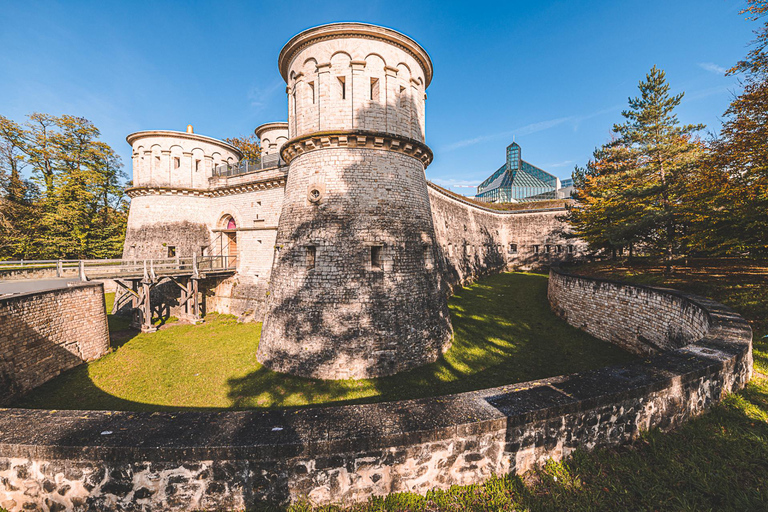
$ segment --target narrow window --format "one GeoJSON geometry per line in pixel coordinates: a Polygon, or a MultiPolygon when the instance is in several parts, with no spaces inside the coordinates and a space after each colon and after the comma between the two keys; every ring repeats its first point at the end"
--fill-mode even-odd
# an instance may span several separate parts
{"type": "Polygon", "coordinates": [[[198,172],[199,172],[200,168],[201,160],[197,159],[195,161],[195,171],[198,172]]]}
{"type": "Polygon", "coordinates": [[[157,166],[159,166],[161,162],[161,160],[160,156],[156,156],[155,158],[155,162],[157,166]]]}
{"type": "Polygon", "coordinates": [[[570,253],[570,254],[574,253],[574,246],[572,245],[568,245],[568,253],[570,253]]]}
{"type": "Polygon", "coordinates": [[[169,258],[175,257],[176,255],[176,247],[174,246],[168,246],[167,249],[167,254],[169,258]]]}
{"type": "Polygon", "coordinates": [[[557,253],[561,253],[562,251],[562,247],[563,246],[559,245],[557,247],[557,253]]]}
{"type": "Polygon", "coordinates": [[[540,253],[539,252],[539,250],[540,246],[538,245],[534,245],[533,247],[535,255],[536,254],[540,253]]]}
{"type": "Polygon", "coordinates": [[[379,99],[379,79],[377,78],[371,78],[370,81],[370,99],[376,101],[380,100],[379,99]]]}
{"type": "Polygon", "coordinates": [[[208,256],[208,246],[200,246],[200,251],[202,256],[204,257],[208,256]]]}
{"type": "Polygon", "coordinates": [[[399,93],[400,102],[400,106],[401,108],[405,108],[406,104],[406,88],[402,86],[400,86],[399,93]]]}
{"type": "Polygon", "coordinates": [[[371,246],[370,261],[372,270],[382,270],[382,246],[371,246]]]}
{"type": "Polygon", "coordinates": [[[550,253],[550,245],[545,245],[545,253],[550,253]]]}
{"type": "Polygon", "coordinates": [[[178,169],[180,166],[180,158],[176,157],[174,157],[173,161],[174,169],[178,169]]]}
{"type": "Polygon", "coordinates": [[[338,79],[339,84],[340,98],[342,99],[346,99],[345,77],[337,77],[338,79]]]}
{"type": "Polygon", "coordinates": [[[311,270],[311,269],[315,268],[316,256],[316,246],[306,246],[306,264],[307,270],[311,270]]]}
{"type": "Polygon", "coordinates": [[[310,82],[308,83],[310,90],[311,100],[312,104],[315,104],[315,86],[314,82],[310,82]]]}
{"type": "Polygon", "coordinates": [[[432,269],[433,265],[432,253],[431,248],[430,246],[425,245],[423,248],[423,258],[424,264],[426,269],[432,269]]]}
{"type": "Polygon", "coordinates": [[[518,248],[517,244],[512,243],[510,244],[509,245],[509,253],[512,254],[517,254],[518,250],[518,248]]]}

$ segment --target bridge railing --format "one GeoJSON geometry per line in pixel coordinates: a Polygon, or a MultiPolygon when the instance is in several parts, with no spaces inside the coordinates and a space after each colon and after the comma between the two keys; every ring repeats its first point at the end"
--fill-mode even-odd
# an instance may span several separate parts
{"type": "Polygon", "coordinates": [[[34,275],[36,271],[55,270],[56,277],[78,277],[82,280],[95,279],[105,279],[125,277],[145,277],[153,280],[164,275],[183,274],[191,274],[195,275],[206,272],[236,270],[237,258],[233,256],[205,256],[199,257],[195,255],[189,258],[176,257],[170,258],[131,260],[121,259],[77,260],[12,260],[0,261],[0,278],[11,273],[22,273],[26,271],[34,275]]]}

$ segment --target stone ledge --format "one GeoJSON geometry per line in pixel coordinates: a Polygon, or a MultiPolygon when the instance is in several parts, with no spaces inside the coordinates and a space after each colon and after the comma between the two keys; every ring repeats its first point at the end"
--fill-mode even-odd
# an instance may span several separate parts
{"type": "Polygon", "coordinates": [[[280,149],[281,155],[284,161],[289,164],[295,158],[304,153],[321,149],[334,148],[375,149],[395,152],[411,156],[422,162],[425,168],[431,163],[433,156],[431,149],[425,144],[415,139],[389,133],[365,130],[337,130],[315,132],[288,140],[280,149]]]}

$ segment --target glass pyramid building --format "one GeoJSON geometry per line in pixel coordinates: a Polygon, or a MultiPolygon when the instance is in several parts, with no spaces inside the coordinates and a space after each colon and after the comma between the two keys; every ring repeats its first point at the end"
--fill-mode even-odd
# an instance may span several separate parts
{"type": "Polygon", "coordinates": [[[556,198],[556,192],[560,187],[559,178],[521,159],[521,147],[514,142],[506,149],[506,163],[478,186],[475,198],[482,201],[498,203],[507,202],[522,202],[556,198]]]}

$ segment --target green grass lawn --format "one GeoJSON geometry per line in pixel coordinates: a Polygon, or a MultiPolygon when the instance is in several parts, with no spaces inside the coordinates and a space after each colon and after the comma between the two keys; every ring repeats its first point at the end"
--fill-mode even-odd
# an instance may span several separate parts
{"type": "MultiPolygon", "coordinates": [[[[392,377],[365,380],[325,381],[300,378],[276,373],[263,368],[256,359],[261,324],[239,324],[233,316],[209,315],[203,325],[170,325],[155,333],[136,335],[128,341],[118,340],[115,350],[98,361],[71,370],[32,392],[17,404],[20,408],[158,410],[189,408],[264,408],[329,403],[382,401],[447,394],[554,376],[631,361],[633,356],[607,343],[601,342],[561,321],[550,311],[546,296],[547,279],[543,275],[512,273],[490,277],[460,291],[449,301],[455,335],[452,348],[438,362],[392,377]]],[[[123,330],[122,320],[111,319],[109,325],[123,330]]]]}
{"type": "MultiPolygon", "coordinates": [[[[550,462],[521,476],[499,476],[479,485],[457,486],[447,491],[432,491],[425,497],[407,493],[389,495],[346,510],[357,512],[392,511],[494,511],[499,510],[540,511],[768,511],[768,380],[757,376],[742,392],[728,397],[709,411],[673,432],[663,434],[656,430],[644,433],[641,439],[631,445],[589,452],[579,451],[561,463],[550,462]]],[[[768,374],[768,345],[764,338],[768,333],[768,263],[722,260],[691,261],[689,266],[677,266],[673,274],[665,276],[663,267],[652,262],[639,260],[631,264],[611,262],[592,263],[572,270],[576,273],[599,276],[645,284],[671,287],[710,297],[732,307],[749,321],[754,331],[755,370],[768,374]]],[[[311,510],[305,503],[290,507],[291,512],[311,510]]],[[[313,510],[327,512],[341,510],[337,507],[324,507],[313,510]]]]}

